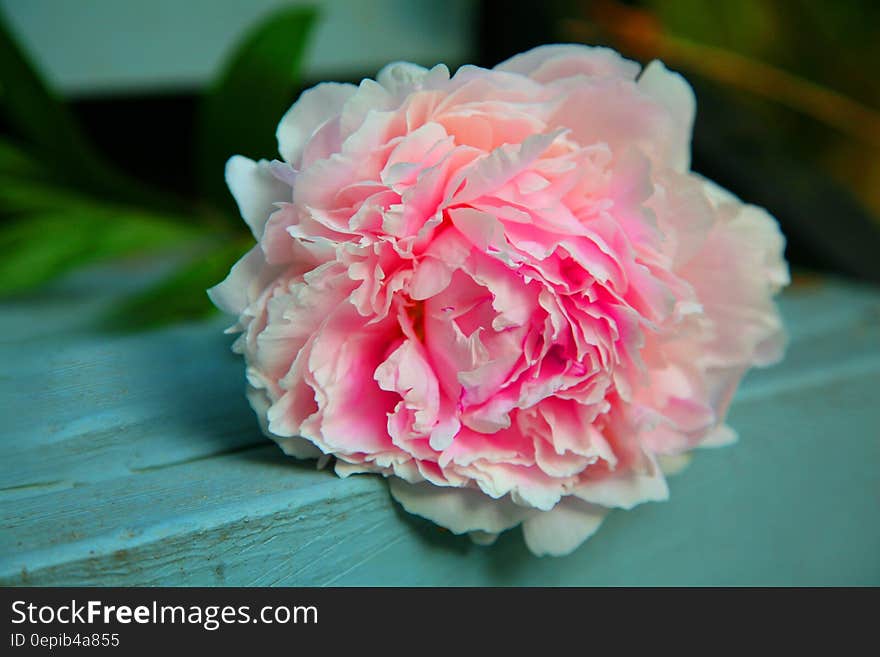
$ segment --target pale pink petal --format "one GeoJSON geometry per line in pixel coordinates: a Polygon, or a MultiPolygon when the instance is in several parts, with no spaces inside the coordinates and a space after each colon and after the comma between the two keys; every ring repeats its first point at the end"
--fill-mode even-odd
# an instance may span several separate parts
{"type": "Polygon", "coordinates": [[[398,478],[389,478],[391,494],[408,512],[421,516],[445,527],[454,533],[459,534],[476,531],[491,533],[497,533],[515,526],[535,512],[531,509],[515,504],[508,499],[491,499],[478,490],[467,488],[438,487],[427,484],[410,484],[398,478]]]}
{"type": "Polygon", "coordinates": [[[611,76],[634,80],[640,68],[636,62],[626,60],[610,48],[563,44],[539,46],[509,59],[496,66],[495,70],[518,73],[525,75],[542,82],[549,82],[555,79],[580,75],[589,76],[611,76]]]}
{"type": "Polygon", "coordinates": [[[535,513],[523,522],[523,532],[526,543],[531,552],[537,556],[563,556],[569,554],[581,545],[598,530],[607,513],[607,509],[569,497],[562,500],[552,510],[535,513]]]}
{"type": "Polygon", "coordinates": [[[709,448],[722,447],[730,445],[734,443],[738,440],[738,435],[732,428],[727,425],[719,425],[710,432],[699,445],[699,447],[709,448]]]}
{"type": "Polygon", "coordinates": [[[341,107],[355,92],[357,88],[351,84],[323,83],[304,92],[283,117],[277,128],[276,135],[280,155],[288,162],[296,166],[304,148],[313,134],[336,113],[340,111],[341,107]]]}
{"type": "Polygon", "coordinates": [[[596,480],[583,480],[572,494],[582,500],[605,507],[629,509],[644,502],[668,500],[669,494],[668,487],[662,472],[655,462],[649,462],[650,467],[646,471],[642,472],[635,470],[612,474],[596,480]]]}
{"type": "Polygon", "coordinates": [[[672,123],[675,127],[674,132],[671,136],[672,144],[670,149],[671,157],[670,164],[675,170],[686,171],[690,166],[690,150],[691,135],[696,109],[696,99],[692,88],[680,74],[669,71],[660,61],[654,60],[647,65],[638,80],[639,88],[664,106],[672,119],[672,123]]]}
{"type": "Polygon", "coordinates": [[[462,203],[477,199],[482,195],[499,187],[531,165],[542,154],[564,130],[558,130],[550,133],[530,136],[520,144],[502,146],[494,150],[486,157],[477,161],[452,182],[448,190],[449,202],[462,203]]]}
{"type": "Polygon", "coordinates": [[[421,66],[407,62],[392,62],[381,69],[377,75],[377,81],[390,92],[398,96],[403,96],[419,90],[435,88],[441,85],[449,79],[449,70],[445,65],[439,64],[429,70],[421,66]]]}
{"type": "Polygon", "coordinates": [[[671,455],[658,455],[657,458],[658,465],[665,476],[674,476],[681,473],[689,466],[693,458],[692,453],[686,452],[681,454],[671,455]]]}
{"type": "Polygon", "coordinates": [[[786,339],[773,297],[789,280],[782,235],[771,216],[688,171],[695,98],[687,82],[655,61],[638,78],[639,66],[607,49],[570,45],[539,47],[490,69],[463,65],[451,79],[447,68],[395,63],[358,85],[321,85],[303,94],[277,128],[283,163],[232,158],[227,168],[228,185],[259,243],[210,294],[217,305],[238,315],[233,351],[244,355],[248,396],[263,429],[293,456],[335,460],[339,476],[369,471],[392,479],[392,491],[407,509],[485,544],[521,522],[527,544],[535,554],[567,554],[596,530],[605,511],[668,498],[665,472],[680,469],[694,447],[726,443],[735,434],[723,423],[736,390],[748,368],[780,359],[786,339]]]}
{"type": "Polygon", "coordinates": [[[232,268],[224,281],[208,290],[208,294],[212,302],[225,312],[238,315],[244,312],[259,296],[280,271],[279,268],[267,266],[263,253],[259,246],[255,246],[240,260],[232,268]]]}
{"type": "Polygon", "coordinates": [[[257,162],[236,154],[227,161],[225,172],[226,182],[239,208],[240,213],[256,239],[260,239],[269,216],[275,211],[275,204],[284,201],[289,202],[292,198],[292,188],[280,180],[273,174],[269,161],[263,160],[257,162]]]}

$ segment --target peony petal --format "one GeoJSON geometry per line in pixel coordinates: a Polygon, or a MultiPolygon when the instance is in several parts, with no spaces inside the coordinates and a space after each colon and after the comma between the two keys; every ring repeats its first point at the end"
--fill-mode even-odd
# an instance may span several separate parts
{"type": "Polygon", "coordinates": [[[296,165],[308,141],[317,130],[335,114],[338,114],[344,104],[358,89],[353,84],[323,83],[304,92],[284,116],[278,126],[276,133],[279,153],[286,162],[296,165]]]}
{"type": "Polygon", "coordinates": [[[485,252],[492,250],[498,252],[504,248],[505,241],[503,224],[499,221],[493,215],[466,207],[450,210],[449,215],[454,226],[479,250],[485,252]]]}
{"type": "Polygon", "coordinates": [[[607,509],[568,497],[560,501],[552,510],[536,513],[523,522],[523,532],[526,544],[531,552],[537,556],[563,556],[571,553],[598,530],[607,513],[607,509]]]}
{"type": "Polygon", "coordinates": [[[440,487],[425,483],[411,484],[392,476],[389,480],[391,494],[408,512],[424,517],[444,527],[457,534],[478,531],[490,533],[497,533],[515,526],[533,514],[533,510],[515,504],[508,498],[494,499],[475,489],[465,488],[440,487]]]}
{"type": "Polygon", "coordinates": [[[215,305],[225,312],[232,314],[241,314],[255,301],[260,294],[279,272],[279,268],[268,266],[259,246],[255,246],[231,268],[230,272],[224,281],[208,290],[208,296],[215,305]]]}
{"type": "Polygon", "coordinates": [[[546,134],[533,135],[516,145],[505,145],[495,149],[486,157],[478,160],[453,181],[447,190],[450,203],[465,203],[476,199],[484,194],[495,190],[523,171],[547,150],[550,146],[565,130],[560,129],[546,134]]]}
{"type": "Polygon", "coordinates": [[[360,474],[369,474],[374,472],[375,468],[371,464],[365,463],[352,463],[338,458],[334,465],[334,470],[337,475],[342,478],[346,478],[353,475],[360,474]]]}
{"type": "Polygon", "coordinates": [[[693,458],[692,454],[688,452],[675,455],[658,455],[657,458],[658,465],[665,476],[674,476],[684,471],[690,464],[693,458]]]}
{"type": "Polygon", "coordinates": [[[649,470],[645,472],[629,471],[617,473],[598,479],[582,481],[573,492],[576,497],[587,502],[611,508],[630,509],[644,502],[653,501],[663,501],[668,499],[669,493],[667,484],[662,472],[657,464],[651,460],[649,470]]]}
{"type": "Polygon", "coordinates": [[[298,459],[317,459],[323,456],[323,452],[309,440],[304,438],[293,436],[295,437],[281,438],[277,440],[278,444],[284,453],[298,459]]]}
{"type": "Polygon", "coordinates": [[[786,340],[773,295],[789,281],[782,237],[774,218],[688,171],[695,102],[684,79],[655,61],[644,70],[609,49],[560,44],[536,48],[490,69],[463,65],[451,79],[447,69],[396,62],[358,85],[324,84],[304,93],[283,118],[276,133],[284,163],[230,158],[226,181],[258,243],[209,294],[217,305],[239,315],[233,351],[245,355],[249,399],[264,429],[292,456],[334,459],[339,476],[369,471],[391,478],[391,492],[406,508],[483,544],[522,522],[526,543],[535,554],[568,554],[597,529],[606,511],[669,497],[665,474],[680,469],[694,447],[724,443],[734,434],[722,421],[747,369],[780,359],[786,340]]]}
{"type": "Polygon", "coordinates": [[[237,155],[228,160],[225,169],[226,182],[238,206],[241,215],[251,230],[256,239],[260,239],[269,216],[276,210],[275,204],[284,201],[289,202],[293,199],[291,187],[278,179],[274,174],[270,162],[263,160],[256,162],[245,157],[237,155]]]}
{"type": "Polygon", "coordinates": [[[410,294],[413,299],[418,301],[427,299],[438,294],[447,288],[452,279],[453,272],[447,264],[432,257],[425,257],[416,268],[411,283],[410,294]]]}
{"type": "Polygon", "coordinates": [[[424,89],[436,88],[449,79],[449,69],[441,63],[429,70],[419,65],[407,62],[392,62],[381,69],[378,73],[376,79],[387,90],[395,95],[402,96],[424,89]]]}
{"type": "Polygon", "coordinates": [[[494,544],[500,534],[481,531],[469,532],[469,536],[474,543],[481,546],[489,546],[494,544]]]}
{"type": "Polygon", "coordinates": [[[638,87],[666,108],[673,121],[676,130],[672,136],[673,145],[671,149],[671,165],[675,170],[686,171],[690,166],[690,154],[691,136],[696,109],[696,99],[690,84],[679,74],[668,70],[660,61],[655,60],[649,63],[638,80],[638,87]]]}
{"type": "Polygon", "coordinates": [[[641,149],[658,167],[666,167],[673,157],[679,157],[680,146],[675,138],[674,120],[657,100],[640,90],[636,83],[618,78],[598,78],[587,81],[565,80],[554,82],[563,98],[556,111],[549,119],[548,124],[552,127],[564,127],[570,130],[571,138],[582,144],[606,143],[613,153],[624,153],[630,148],[641,149]]]}
{"type": "Polygon", "coordinates": [[[412,412],[413,422],[409,429],[420,436],[428,435],[437,423],[440,405],[440,396],[438,383],[431,367],[423,353],[423,347],[415,340],[407,339],[396,349],[375,369],[374,378],[382,390],[397,393],[403,400],[405,409],[412,412]]]}
{"type": "Polygon", "coordinates": [[[611,76],[634,80],[640,68],[638,63],[625,59],[612,49],[603,47],[593,47],[584,45],[554,44],[540,46],[506,60],[495,67],[495,70],[522,74],[542,82],[549,82],[556,79],[580,75],[587,76],[611,76]]]}
{"type": "Polygon", "coordinates": [[[730,427],[726,425],[719,425],[707,434],[707,435],[698,446],[704,448],[711,448],[727,446],[735,443],[738,439],[737,433],[730,427]]]}

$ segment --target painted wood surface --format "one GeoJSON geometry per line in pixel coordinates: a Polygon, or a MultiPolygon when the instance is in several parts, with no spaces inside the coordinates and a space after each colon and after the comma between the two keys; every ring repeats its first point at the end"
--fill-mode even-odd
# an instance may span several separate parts
{"type": "Polygon", "coordinates": [[[611,514],[600,532],[568,558],[530,557],[517,530],[505,534],[494,547],[482,548],[407,514],[391,501],[383,480],[369,475],[342,480],[285,456],[261,434],[243,395],[243,363],[230,353],[222,317],[134,335],[111,334],[100,327],[103,314],[119,293],[143,283],[148,266],[81,273],[40,294],[0,305],[2,377],[0,381],[0,583],[18,585],[721,585],[880,584],[880,291],[832,281],[796,286],[781,300],[792,341],[784,364],[750,374],[737,397],[729,420],[742,437],[736,446],[699,452],[690,468],[671,480],[671,501],[611,514]]]}

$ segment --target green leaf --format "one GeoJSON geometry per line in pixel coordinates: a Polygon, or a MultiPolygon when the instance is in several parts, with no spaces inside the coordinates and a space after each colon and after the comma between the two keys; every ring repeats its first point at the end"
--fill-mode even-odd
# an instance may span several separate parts
{"type": "Polygon", "coordinates": [[[23,214],[34,212],[51,212],[61,214],[67,211],[83,213],[90,212],[106,214],[111,205],[96,200],[75,189],[52,180],[35,178],[27,174],[23,175],[10,174],[0,170],[0,214],[9,217],[19,217],[23,214]]]}
{"type": "MultiPolygon", "coordinates": [[[[44,185],[51,177],[45,167],[8,141],[0,137],[0,223],[8,221],[15,215],[17,204],[14,197],[21,195],[25,188],[44,185]]],[[[25,196],[38,196],[36,193],[25,192],[25,196]]]]}
{"type": "Polygon", "coordinates": [[[75,267],[100,260],[191,242],[201,235],[201,231],[140,210],[102,208],[98,206],[76,206],[57,210],[47,209],[27,214],[0,227],[0,250],[4,255],[0,262],[0,294],[6,295],[25,291],[75,267]]]}
{"type": "Polygon", "coordinates": [[[94,152],[79,130],[65,106],[61,103],[44,83],[36,69],[29,62],[24,52],[14,39],[1,13],[0,15],[0,78],[3,82],[2,93],[3,105],[9,119],[40,151],[42,155],[65,161],[76,171],[97,170],[99,166],[94,152]]]}
{"type": "Polygon", "coordinates": [[[64,104],[54,95],[13,37],[1,13],[0,15],[0,79],[2,83],[2,104],[9,122],[35,147],[39,157],[50,162],[71,181],[93,183],[106,180],[113,175],[103,163],[83,134],[64,104]]]}
{"type": "Polygon", "coordinates": [[[178,321],[202,318],[217,311],[206,294],[207,289],[221,282],[229,272],[231,266],[248,248],[253,246],[252,241],[234,241],[197,256],[181,268],[152,287],[131,297],[115,309],[107,319],[107,326],[118,331],[132,331],[155,327],[178,321]]]}
{"type": "MultiPolygon", "coordinates": [[[[52,91],[13,36],[0,11],[0,105],[13,130],[31,145],[38,160],[51,168],[53,175],[64,183],[74,185],[112,199],[142,203],[161,209],[168,209],[180,204],[177,200],[169,198],[126,176],[103,159],[84,135],[66,106],[52,91]]],[[[0,151],[0,156],[9,155],[0,151]]]]}
{"type": "Polygon", "coordinates": [[[29,155],[6,139],[0,138],[0,175],[16,177],[37,178],[46,178],[46,168],[29,155]]]}
{"type": "Polygon", "coordinates": [[[198,145],[199,177],[203,191],[207,197],[233,210],[224,181],[224,166],[230,155],[241,154],[255,159],[272,157],[277,151],[274,129],[291,103],[299,81],[299,73],[308,36],[318,13],[311,7],[284,8],[271,15],[247,34],[231,55],[203,101],[198,145]]]}

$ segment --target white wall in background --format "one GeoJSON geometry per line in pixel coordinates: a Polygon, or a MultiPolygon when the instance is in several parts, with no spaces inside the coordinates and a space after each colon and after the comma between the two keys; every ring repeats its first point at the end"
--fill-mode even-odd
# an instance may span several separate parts
{"type": "Polygon", "coordinates": [[[373,72],[389,61],[403,59],[427,65],[442,62],[457,65],[469,60],[475,0],[18,0],[0,0],[0,8],[23,44],[56,88],[68,96],[122,91],[179,88],[203,85],[212,75],[238,36],[263,15],[283,5],[310,4],[321,8],[321,18],[308,50],[305,76],[313,79],[373,72]]]}

